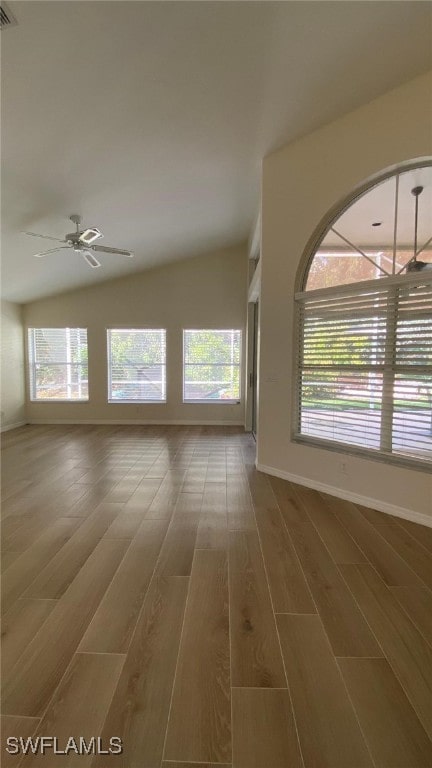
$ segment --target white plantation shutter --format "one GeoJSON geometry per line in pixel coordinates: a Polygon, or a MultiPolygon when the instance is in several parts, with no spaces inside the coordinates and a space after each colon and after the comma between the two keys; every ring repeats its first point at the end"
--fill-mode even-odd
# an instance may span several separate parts
{"type": "Polygon", "coordinates": [[[110,329],[108,333],[109,379],[109,402],[166,402],[166,329],[110,329]]]}
{"type": "Polygon", "coordinates": [[[296,437],[315,442],[327,441],[338,445],[343,444],[379,454],[408,457],[423,462],[432,461],[432,275],[426,271],[421,274],[409,274],[334,288],[303,292],[296,295],[298,339],[296,417],[296,437]]]}
{"type": "Polygon", "coordinates": [[[88,362],[87,329],[79,328],[30,328],[28,332],[29,344],[30,379],[31,400],[88,400],[88,362]]]}

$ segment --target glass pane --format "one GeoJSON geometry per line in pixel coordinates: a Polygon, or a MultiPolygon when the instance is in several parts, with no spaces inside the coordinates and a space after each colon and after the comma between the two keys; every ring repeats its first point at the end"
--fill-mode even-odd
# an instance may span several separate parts
{"type": "Polygon", "coordinates": [[[111,368],[110,372],[111,382],[110,400],[129,401],[163,401],[166,397],[166,372],[165,368],[166,350],[166,333],[164,329],[116,329],[109,332],[111,368]]]}
{"type": "Polygon", "coordinates": [[[184,400],[238,400],[240,396],[240,370],[239,366],[233,365],[226,365],[186,364],[184,374],[184,400]]]}
{"type": "Polygon", "coordinates": [[[36,364],[35,377],[36,398],[44,400],[50,399],[79,400],[88,400],[88,371],[87,366],[73,365],[44,365],[36,364]]]}
{"type": "Polygon", "coordinates": [[[143,366],[137,366],[131,367],[114,367],[111,371],[111,379],[112,383],[111,392],[111,399],[116,400],[136,400],[140,401],[155,400],[164,400],[166,391],[165,380],[165,365],[143,366]]]}
{"type": "Polygon", "coordinates": [[[161,329],[147,329],[133,330],[129,329],[121,330],[110,330],[111,346],[111,358],[113,365],[135,365],[139,367],[143,365],[165,364],[165,330],[161,329]]]}
{"type": "Polygon", "coordinates": [[[341,311],[334,321],[325,317],[320,321],[313,316],[304,320],[304,332],[303,363],[305,367],[312,366],[342,366],[375,365],[384,363],[385,346],[386,318],[382,314],[374,316],[369,309],[363,316],[355,317],[343,317],[341,311]]]}
{"type": "Polygon", "coordinates": [[[358,248],[366,252],[393,254],[396,190],[396,177],[394,176],[371,188],[355,201],[337,220],[333,225],[336,230],[358,248]]]}
{"type": "Polygon", "coordinates": [[[184,331],[184,400],[238,400],[240,396],[241,331],[233,329],[224,330],[202,329],[184,331]]]}
{"type": "Polygon", "coordinates": [[[87,363],[87,330],[75,328],[46,328],[44,329],[30,329],[30,336],[32,343],[35,362],[46,363],[87,363]]]}
{"type": "Polygon", "coordinates": [[[426,460],[432,460],[432,377],[428,375],[413,374],[410,376],[399,374],[395,377],[394,392],[393,435],[393,452],[404,455],[417,457],[426,460]]]}
{"type": "Polygon", "coordinates": [[[382,396],[382,375],[368,372],[335,372],[307,370],[303,372],[301,384],[301,434],[372,449],[380,449],[381,402],[382,396]]]}
{"type": "MultiPolygon", "coordinates": [[[[306,290],[312,290],[320,288],[332,287],[337,285],[355,283],[365,280],[373,280],[381,275],[379,268],[366,259],[352,248],[346,245],[332,233],[329,233],[322,242],[311,264],[307,279],[306,290]]],[[[367,253],[377,264],[381,263],[377,252],[369,248],[367,253]]],[[[386,266],[383,259],[383,266],[386,266]]]]}
{"type": "MultiPolygon", "coordinates": [[[[355,201],[336,219],[320,244],[312,260],[306,282],[306,290],[310,290],[374,279],[398,273],[404,268],[414,255],[415,229],[415,197],[411,191],[417,187],[423,187],[418,199],[417,250],[422,249],[432,235],[432,220],[430,214],[432,207],[432,167],[425,167],[403,172],[398,175],[397,212],[396,218],[396,175],[371,188],[355,201]],[[361,255],[356,249],[360,250],[365,256],[361,255]],[[395,241],[395,223],[396,227],[396,245],[395,241]]],[[[432,246],[430,243],[417,257],[418,261],[432,263],[432,246]]]]}
{"type": "Polygon", "coordinates": [[[188,330],[184,332],[184,357],[185,363],[213,364],[222,363],[232,363],[239,366],[240,360],[241,334],[240,330],[188,330]]]}

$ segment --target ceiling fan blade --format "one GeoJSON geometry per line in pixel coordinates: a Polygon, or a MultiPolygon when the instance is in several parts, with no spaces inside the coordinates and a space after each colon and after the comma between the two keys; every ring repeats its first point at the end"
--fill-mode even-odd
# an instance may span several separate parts
{"type": "Polygon", "coordinates": [[[133,253],[127,250],[116,248],[104,246],[92,245],[91,248],[98,252],[103,252],[121,255],[128,257],[133,257],[134,255],[133,253]]]}
{"type": "Polygon", "coordinates": [[[65,249],[69,250],[69,246],[60,246],[58,247],[34,254],[35,257],[39,258],[51,253],[52,253],[65,249]]]}
{"type": "Polygon", "coordinates": [[[89,265],[89,266],[93,268],[97,268],[101,266],[100,262],[88,251],[83,251],[81,252],[83,257],[89,265]]]}
{"type": "Polygon", "coordinates": [[[40,234],[32,232],[23,231],[22,234],[26,234],[26,235],[39,237],[41,238],[50,240],[64,243],[67,242],[66,240],[40,234]]]}

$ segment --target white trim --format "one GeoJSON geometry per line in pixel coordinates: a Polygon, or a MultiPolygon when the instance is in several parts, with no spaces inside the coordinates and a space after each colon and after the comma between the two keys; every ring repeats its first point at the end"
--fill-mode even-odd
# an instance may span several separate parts
{"type": "Polygon", "coordinates": [[[8,431],[27,425],[29,423],[26,421],[22,421],[11,424],[2,426],[1,425],[0,432],[2,433],[8,431]]]}
{"type": "Polygon", "coordinates": [[[188,405],[209,405],[207,404],[216,405],[241,405],[241,399],[208,399],[183,399],[182,403],[188,405]]]}
{"type": "Polygon", "coordinates": [[[33,418],[26,422],[27,424],[41,425],[70,424],[83,425],[87,424],[92,425],[149,425],[164,426],[168,425],[191,426],[244,426],[244,421],[216,420],[170,420],[150,419],[144,420],[109,419],[59,419],[33,418]]]}
{"type": "Polygon", "coordinates": [[[257,216],[253,227],[250,234],[248,244],[248,259],[256,259],[260,252],[261,236],[261,209],[257,216]]]}
{"type": "Polygon", "coordinates": [[[417,512],[376,499],[333,486],[302,476],[297,475],[265,465],[258,463],[256,465],[257,470],[321,492],[374,509],[384,513],[389,514],[432,528],[432,517],[422,513],[417,512]]]}
{"type": "Polygon", "coordinates": [[[432,283],[432,274],[428,271],[420,271],[403,275],[399,274],[365,281],[361,281],[354,283],[297,292],[294,294],[295,301],[305,301],[335,296],[342,297],[348,297],[372,293],[383,292],[387,291],[389,287],[409,285],[422,285],[432,283]]]}
{"type": "Polygon", "coordinates": [[[81,404],[89,402],[89,397],[85,398],[78,399],[78,398],[73,399],[67,398],[44,398],[30,397],[28,402],[35,403],[66,403],[71,404],[76,403],[81,404]]]}
{"type": "Polygon", "coordinates": [[[134,399],[136,400],[131,399],[127,400],[128,399],[122,399],[108,399],[107,401],[108,405],[116,405],[120,404],[129,405],[138,405],[143,404],[148,405],[159,405],[157,404],[166,405],[168,400],[144,400],[134,399]]]}
{"type": "Polygon", "coordinates": [[[261,284],[261,261],[260,259],[251,280],[248,291],[248,303],[254,303],[259,300],[260,296],[261,284]]]}

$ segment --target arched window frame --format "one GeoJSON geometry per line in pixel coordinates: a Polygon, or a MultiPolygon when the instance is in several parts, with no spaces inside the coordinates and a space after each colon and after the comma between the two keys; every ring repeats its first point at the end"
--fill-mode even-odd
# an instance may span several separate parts
{"type": "MultiPolygon", "coordinates": [[[[403,164],[376,175],[358,187],[342,201],[334,205],[318,226],[307,244],[296,278],[294,338],[295,362],[295,378],[292,440],[344,453],[350,453],[431,472],[432,455],[419,457],[393,451],[394,434],[393,417],[395,400],[393,389],[398,374],[408,376],[407,365],[398,365],[396,350],[396,338],[398,331],[397,313],[400,306],[406,312],[409,307],[407,302],[402,306],[403,288],[425,286],[422,291],[423,313],[432,307],[432,271],[398,275],[321,289],[309,290],[305,288],[313,260],[323,240],[338,219],[360,198],[382,182],[407,171],[432,166],[432,159],[423,158],[403,164]],[[308,434],[302,429],[302,384],[305,367],[304,363],[305,327],[305,304],[313,300],[315,306],[325,306],[330,297],[343,299],[349,306],[349,297],[368,293],[385,298],[386,312],[385,347],[380,372],[382,376],[382,391],[379,430],[380,439],[379,448],[361,446],[342,440],[308,434]]],[[[430,366],[410,365],[412,373],[430,377],[432,394],[432,357],[430,366]]],[[[432,311],[428,321],[432,331],[432,311]]],[[[432,340],[429,351],[432,355],[432,340]]]]}

